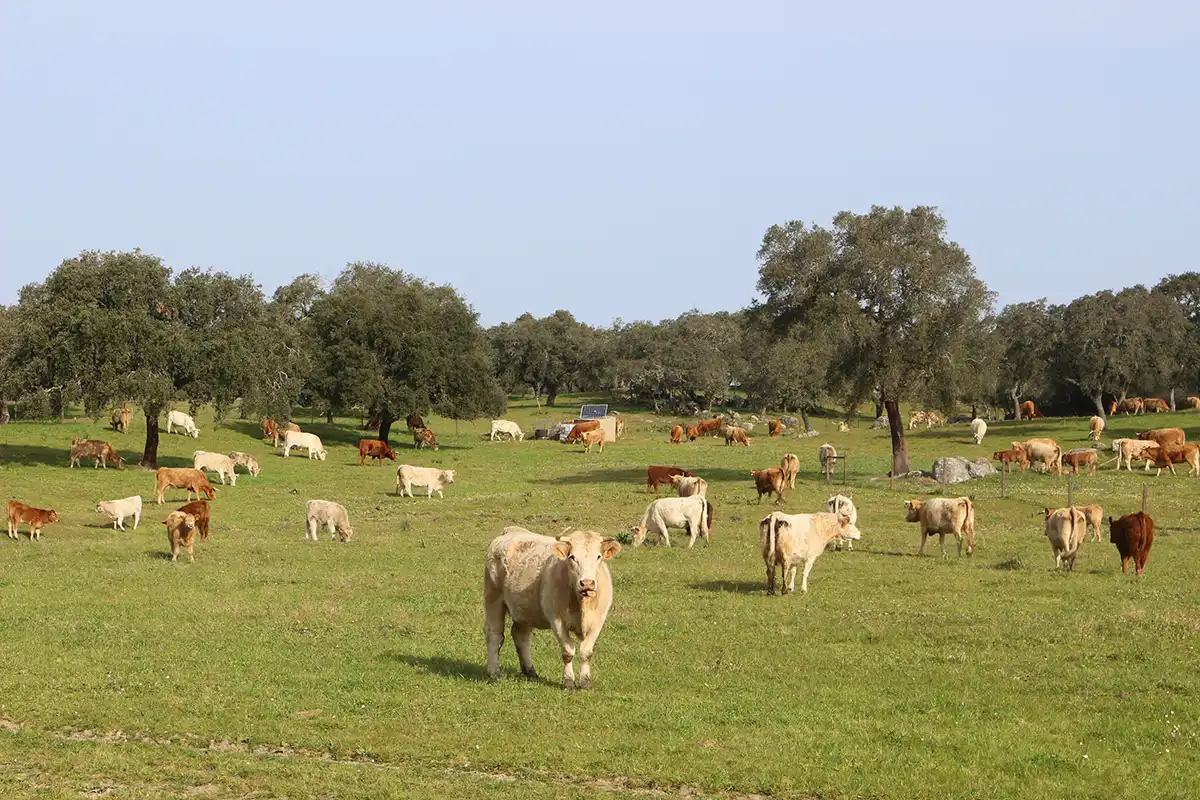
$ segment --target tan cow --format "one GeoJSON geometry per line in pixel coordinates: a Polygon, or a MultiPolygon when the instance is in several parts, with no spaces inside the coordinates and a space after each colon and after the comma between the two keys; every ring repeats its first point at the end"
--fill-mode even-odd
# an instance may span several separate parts
{"type": "Polygon", "coordinates": [[[1187,396],[1182,407],[1185,409],[1192,410],[1200,409],[1200,396],[1187,396]]]}
{"type": "Polygon", "coordinates": [[[416,498],[412,490],[414,486],[427,488],[427,499],[431,500],[434,490],[438,493],[440,499],[444,499],[444,487],[455,483],[455,470],[446,470],[402,464],[397,468],[396,489],[396,494],[401,497],[406,496],[416,498]]]}
{"type": "Polygon", "coordinates": [[[673,444],[682,443],[684,439],[684,427],[681,425],[676,425],[671,429],[670,436],[670,442],[673,444]]]}
{"type": "Polygon", "coordinates": [[[745,429],[737,426],[727,426],[722,431],[726,446],[733,444],[740,444],[745,446],[749,446],[751,441],[745,429]]]}
{"type": "Polygon", "coordinates": [[[923,501],[917,500],[906,501],[906,522],[920,522],[921,530],[921,543],[918,554],[923,556],[927,537],[938,534],[942,557],[946,556],[944,545],[946,534],[953,534],[957,541],[957,554],[961,557],[964,536],[967,543],[967,556],[972,555],[975,546],[973,502],[968,496],[956,498],[934,498],[923,501]]]}
{"type": "Polygon", "coordinates": [[[786,482],[782,468],[773,467],[767,469],[750,471],[750,475],[754,479],[758,495],[757,499],[760,504],[763,495],[775,494],[777,504],[785,499],[784,494],[786,482]]]}
{"type": "Polygon", "coordinates": [[[70,452],[70,465],[73,469],[81,459],[88,458],[94,459],[94,467],[102,467],[106,469],[109,462],[114,463],[118,469],[123,466],[123,461],[110,443],[100,440],[86,440],[76,438],[73,442],[70,452]]]}
{"type": "Polygon", "coordinates": [[[428,447],[435,451],[439,450],[439,444],[433,431],[429,428],[419,428],[413,429],[412,433],[414,440],[414,446],[418,449],[424,447],[428,447]]]}
{"type": "Polygon", "coordinates": [[[819,448],[818,457],[820,467],[823,474],[830,472],[835,468],[837,453],[833,445],[826,443],[819,448]]]}
{"type": "Polygon", "coordinates": [[[110,419],[113,429],[121,433],[126,434],[130,431],[131,415],[131,411],[127,406],[113,411],[110,419]]]}
{"type": "Polygon", "coordinates": [[[713,516],[713,507],[706,497],[695,495],[688,497],[662,498],[653,501],[647,506],[640,524],[631,528],[633,543],[635,547],[641,546],[645,541],[647,533],[652,532],[656,534],[659,543],[670,547],[669,529],[683,529],[689,536],[689,548],[693,548],[698,534],[702,537],[708,546],[713,516]]]}
{"type": "Polygon", "coordinates": [[[1150,430],[1138,433],[1138,439],[1145,441],[1153,441],[1163,447],[1178,447],[1183,446],[1186,442],[1185,431],[1181,428],[1175,427],[1173,428],[1163,428],[1150,430]]]}
{"type": "MultiPolygon", "coordinates": [[[[857,527],[857,510],[852,498],[841,494],[837,494],[828,498],[826,502],[826,512],[833,514],[847,517],[853,526],[857,527]]],[[[834,540],[834,550],[840,550],[844,547],[849,550],[853,550],[853,539],[839,537],[834,540]]]]}
{"type": "Polygon", "coordinates": [[[697,496],[706,497],[708,485],[704,479],[697,476],[677,475],[669,477],[676,490],[679,497],[684,497],[697,496]]]}
{"type": "Polygon", "coordinates": [[[35,539],[40,540],[41,531],[44,526],[56,523],[59,519],[55,509],[41,509],[26,505],[14,499],[9,499],[7,505],[8,535],[10,539],[19,539],[19,525],[23,522],[29,524],[30,528],[29,536],[31,541],[35,539]]]}
{"type": "Polygon", "coordinates": [[[187,492],[187,498],[190,502],[193,492],[199,500],[201,492],[210,500],[215,499],[216,490],[212,487],[204,473],[198,469],[176,468],[159,468],[155,474],[156,487],[155,492],[156,502],[161,505],[164,501],[164,494],[167,488],[185,488],[187,492]]]}
{"type": "Polygon", "coordinates": [[[1169,412],[1170,408],[1168,403],[1160,398],[1153,397],[1143,399],[1145,412],[1148,413],[1152,411],[1155,413],[1169,412]]]}
{"type": "Polygon", "coordinates": [[[564,689],[589,688],[592,680],[591,657],[613,601],[612,577],[606,561],[617,555],[622,547],[617,541],[590,531],[577,531],[557,539],[537,534],[517,526],[509,526],[491,542],[486,552],[483,594],[488,675],[494,679],[500,677],[500,652],[503,642],[506,616],[512,619],[511,633],[523,676],[537,678],[532,659],[531,642],[533,629],[550,629],[559,643],[563,665],[562,681],[564,689]],[[577,684],[573,665],[577,652],[581,662],[577,684]]]}
{"type": "Polygon", "coordinates": [[[1011,442],[1013,449],[1022,451],[1030,464],[1043,466],[1043,472],[1051,472],[1055,474],[1061,474],[1062,468],[1062,450],[1052,439],[1032,439],[1025,442],[1011,442]]]}
{"type": "Polygon", "coordinates": [[[603,454],[605,441],[604,432],[599,429],[587,431],[582,434],[581,443],[583,444],[585,453],[590,453],[593,446],[598,445],[599,452],[603,454]]]}
{"type": "Polygon", "coordinates": [[[344,506],[332,501],[314,499],[306,502],[306,538],[317,542],[319,533],[321,527],[325,527],[331,535],[331,539],[336,539],[342,542],[346,542],[353,536],[353,531],[348,519],[348,514],[344,506]]]}
{"type": "Polygon", "coordinates": [[[230,456],[220,453],[198,450],[193,452],[193,465],[196,470],[216,472],[220,478],[221,484],[225,485],[228,476],[230,486],[236,486],[236,480],[235,463],[230,456]]]}
{"type": "Polygon", "coordinates": [[[1066,508],[1054,509],[1044,508],[1045,520],[1044,524],[1045,534],[1050,543],[1055,560],[1056,568],[1061,569],[1073,570],[1079,546],[1083,543],[1086,534],[1087,518],[1076,506],[1066,508]]]}
{"type": "Polygon", "coordinates": [[[774,512],[760,521],[760,548],[766,569],[768,594],[774,594],[776,590],[776,569],[782,568],[781,583],[785,586],[784,594],[794,593],[796,574],[800,564],[804,565],[801,588],[806,594],[808,577],[816,560],[823,554],[829,542],[837,538],[852,540],[860,539],[861,534],[846,516],[826,513],[802,514],[788,514],[774,512]]]}
{"type": "Polygon", "coordinates": [[[1087,522],[1087,526],[1093,531],[1093,541],[1102,541],[1102,536],[1100,527],[1104,519],[1104,512],[1102,507],[1098,505],[1077,506],[1079,511],[1083,513],[1087,522]]]}
{"type": "Polygon", "coordinates": [[[781,435],[783,431],[783,426],[781,421],[777,420],[769,420],[768,425],[768,431],[769,437],[775,437],[781,435]]]}
{"type": "Polygon", "coordinates": [[[1097,416],[1091,416],[1089,423],[1090,430],[1089,437],[1092,441],[1099,442],[1101,437],[1101,433],[1105,429],[1106,425],[1104,418],[1097,416]]]}
{"type": "Polygon", "coordinates": [[[783,471],[789,489],[795,489],[796,480],[799,470],[799,459],[795,454],[787,453],[781,458],[780,467],[783,471]]]}
{"type": "MultiPolygon", "coordinates": [[[[1132,460],[1144,458],[1151,450],[1157,450],[1159,445],[1155,441],[1127,439],[1115,440],[1114,445],[1119,447],[1117,469],[1120,470],[1123,461],[1128,471],[1132,471],[1132,460]]],[[[1145,467],[1145,471],[1149,471],[1149,462],[1145,467]]]]}
{"type": "Polygon", "coordinates": [[[172,563],[177,561],[181,546],[186,548],[189,562],[194,562],[194,546],[196,527],[196,521],[194,516],[178,511],[172,511],[164,523],[168,539],[172,563]]]}

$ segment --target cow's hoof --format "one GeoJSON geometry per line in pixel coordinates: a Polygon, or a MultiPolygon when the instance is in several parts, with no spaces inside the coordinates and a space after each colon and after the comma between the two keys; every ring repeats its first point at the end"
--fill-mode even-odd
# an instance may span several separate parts
{"type": "Polygon", "coordinates": [[[564,680],[563,685],[564,691],[574,691],[576,688],[575,682],[571,680],[564,680]]]}
{"type": "Polygon", "coordinates": [[[536,671],[532,668],[528,670],[522,670],[521,673],[523,677],[533,680],[537,680],[541,678],[536,671]]]}
{"type": "Polygon", "coordinates": [[[589,691],[592,687],[592,682],[588,679],[581,679],[578,684],[577,689],[581,691],[589,691]]]}

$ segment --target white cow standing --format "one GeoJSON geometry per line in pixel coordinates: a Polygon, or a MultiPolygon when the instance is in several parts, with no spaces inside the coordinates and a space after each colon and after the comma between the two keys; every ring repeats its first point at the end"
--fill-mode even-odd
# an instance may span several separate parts
{"type": "MultiPolygon", "coordinates": [[[[857,511],[852,498],[838,494],[827,498],[826,505],[827,512],[837,515],[847,516],[852,526],[857,526],[857,511]]],[[[844,545],[848,550],[853,551],[853,539],[846,537],[837,537],[834,541],[834,550],[841,550],[844,545]]]]}
{"type": "Polygon", "coordinates": [[[977,445],[981,444],[987,431],[987,424],[982,418],[974,418],[970,424],[970,428],[972,435],[976,441],[977,445]]]}
{"type": "Polygon", "coordinates": [[[829,542],[836,538],[859,539],[861,534],[846,516],[826,513],[804,514],[788,514],[775,511],[760,522],[760,549],[766,568],[768,593],[775,594],[777,568],[782,569],[781,582],[785,587],[784,594],[794,593],[796,575],[800,563],[804,564],[801,589],[806,593],[808,577],[815,562],[825,550],[829,542]]]}
{"type": "Polygon", "coordinates": [[[178,428],[182,430],[185,435],[189,435],[193,438],[198,438],[199,431],[195,424],[194,419],[189,415],[183,412],[173,410],[168,412],[167,419],[167,433],[171,434],[174,428],[178,428]]]}
{"type": "Polygon", "coordinates": [[[615,540],[590,531],[577,531],[557,539],[534,533],[518,526],[509,526],[490,543],[485,556],[484,593],[485,630],[488,674],[493,679],[500,676],[499,653],[503,643],[506,615],[512,619],[511,632],[523,676],[537,678],[530,649],[533,629],[550,629],[560,644],[563,666],[562,681],[564,689],[589,688],[591,681],[591,657],[613,601],[612,577],[606,562],[617,554],[622,546],[615,540]],[[577,685],[573,663],[577,652],[581,662],[577,685]]]}
{"type": "Polygon", "coordinates": [[[99,501],[96,506],[95,510],[111,519],[114,525],[114,529],[125,531],[124,520],[128,517],[133,517],[133,529],[137,529],[142,511],[142,499],[140,495],[117,500],[99,501]]]}
{"type": "Polygon", "coordinates": [[[647,532],[655,532],[660,543],[671,547],[668,530],[672,528],[683,529],[689,536],[689,548],[693,547],[699,533],[708,545],[712,519],[712,506],[705,496],[693,495],[686,497],[662,498],[651,502],[647,507],[640,524],[631,528],[634,547],[644,544],[647,532]]]}

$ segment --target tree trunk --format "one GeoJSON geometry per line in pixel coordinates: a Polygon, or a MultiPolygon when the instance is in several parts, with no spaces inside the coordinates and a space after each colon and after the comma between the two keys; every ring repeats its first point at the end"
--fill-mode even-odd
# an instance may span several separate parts
{"type": "Polygon", "coordinates": [[[326,412],[326,418],[327,424],[334,424],[334,415],[331,407],[326,412]]]}
{"type": "Polygon", "coordinates": [[[0,425],[8,424],[10,420],[9,405],[8,401],[0,401],[0,425]]]}
{"type": "Polygon", "coordinates": [[[875,401],[875,420],[884,415],[884,405],[882,401],[875,401]]]}
{"type": "Polygon", "coordinates": [[[391,424],[395,421],[389,411],[379,411],[379,428],[378,439],[387,443],[389,438],[391,424]]]}
{"type": "Polygon", "coordinates": [[[1014,404],[1014,420],[1021,421],[1021,414],[1020,395],[1016,390],[1010,391],[1010,396],[1014,404]]]}
{"type": "Polygon", "coordinates": [[[1097,392],[1090,397],[1096,409],[1098,415],[1103,419],[1107,420],[1107,416],[1104,407],[1102,393],[1097,392]]]}
{"type": "Polygon", "coordinates": [[[799,411],[804,428],[804,432],[808,433],[810,429],[809,425],[809,421],[807,415],[805,407],[801,407],[799,411]]]}
{"type": "Polygon", "coordinates": [[[547,386],[547,390],[546,407],[555,407],[558,390],[558,386],[555,384],[551,384],[547,386]]]}
{"type": "Polygon", "coordinates": [[[971,408],[971,415],[972,421],[978,417],[977,410],[977,406],[973,401],[971,408]]]}
{"type": "Polygon", "coordinates": [[[1169,410],[1173,412],[1177,410],[1176,408],[1175,389],[1176,388],[1172,387],[1169,394],[1169,410]]]}
{"type": "Polygon", "coordinates": [[[887,412],[891,436],[893,460],[892,475],[897,476],[906,474],[910,471],[907,450],[904,435],[904,426],[897,401],[889,399],[884,401],[885,408],[887,412]]]}
{"type": "Polygon", "coordinates": [[[158,419],[159,409],[146,409],[146,438],[143,456],[140,465],[145,469],[157,470],[157,452],[159,441],[159,426],[158,419]]]}

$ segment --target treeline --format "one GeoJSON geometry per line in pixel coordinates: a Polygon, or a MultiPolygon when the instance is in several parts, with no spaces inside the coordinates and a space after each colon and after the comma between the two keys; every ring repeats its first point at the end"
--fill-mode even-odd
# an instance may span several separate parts
{"type": "Polygon", "coordinates": [[[732,406],[807,414],[822,404],[852,410],[868,406],[890,418],[895,470],[908,471],[900,401],[951,411],[967,407],[1017,408],[1027,398],[1052,413],[1099,413],[1128,394],[1174,396],[1196,388],[1200,362],[1200,273],[1172,276],[1148,290],[1140,286],[1082,297],[1065,306],[1026,301],[992,313],[993,298],[961,247],[945,238],[945,221],[934,208],[874,208],[865,214],[841,213],[826,227],[794,221],[768,229],[758,252],[760,300],[740,312],[692,313],[656,323],[618,321],[606,328],[588,326],[563,309],[541,319],[528,314],[486,330],[457,291],[378,264],[350,263],[330,285],[303,274],[267,297],[251,277],[193,269],[175,273],[154,255],[135,252],[86,252],[63,262],[45,281],[23,287],[18,305],[0,310],[0,421],[13,409],[22,417],[56,416],[79,402],[95,418],[130,400],[146,412],[145,465],[156,463],[159,414],[175,404],[212,405],[217,413],[286,418],[298,403],[333,415],[360,414],[387,439],[393,422],[414,410],[464,419],[503,414],[507,395],[528,393],[552,407],[560,393],[584,391],[679,414],[732,406]]]}

